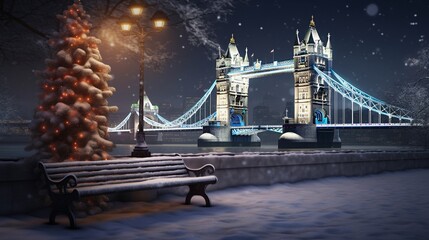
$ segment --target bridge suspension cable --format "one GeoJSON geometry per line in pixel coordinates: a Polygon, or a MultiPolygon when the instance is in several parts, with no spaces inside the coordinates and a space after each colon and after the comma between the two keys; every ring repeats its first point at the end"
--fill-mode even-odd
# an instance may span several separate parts
{"type": "MultiPolygon", "coordinates": [[[[206,90],[205,94],[187,111],[182,115],[176,119],[171,121],[168,120],[159,114],[155,113],[155,115],[159,122],[145,116],[144,115],[144,120],[147,124],[156,128],[168,129],[179,128],[184,128],[188,129],[193,128],[197,128],[207,124],[208,122],[216,117],[216,112],[212,112],[211,99],[211,95],[216,85],[216,81],[214,81],[210,88],[206,90]],[[209,109],[208,117],[207,115],[207,104],[210,104],[209,109]],[[197,120],[197,115],[199,115],[199,119],[197,120]],[[204,106],[204,110],[200,109],[204,106]],[[194,116],[194,119],[191,118],[194,116]],[[194,120],[194,122],[191,121],[194,120]]],[[[131,131],[130,122],[131,117],[133,112],[132,110],[119,124],[114,127],[109,127],[108,130],[110,132],[120,132],[131,131]]],[[[134,111],[138,115],[139,115],[139,111],[134,111]]]]}
{"type": "MultiPolygon", "coordinates": [[[[210,115],[202,119],[201,113],[202,115],[201,108],[206,102],[209,97],[209,104],[211,105],[211,96],[212,92],[216,85],[216,80],[210,87],[194,106],[193,106],[186,112],[175,120],[171,121],[168,120],[159,114],[155,114],[157,118],[158,118],[160,122],[155,121],[145,116],[144,119],[145,122],[150,125],[157,128],[164,128],[185,127],[183,128],[197,127],[201,126],[205,124],[210,120],[216,118],[216,112],[211,113],[211,106],[210,107],[210,115]],[[190,121],[192,116],[195,116],[195,122],[186,124],[189,119],[190,121]],[[196,121],[196,116],[199,112],[199,119],[200,120],[196,121]]],[[[128,121],[131,113],[127,117],[123,122],[128,121]]],[[[204,112],[207,113],[207,106],[204,106],[204,112]]],[[[136,114],[140,114],[137,112],[136,110],[136,114]]],[[[119,124],[116,128],[114,129],[118,128],[119,124]]]]}
{"type": "Polygon", "coordinates": [[[118,125],[112,128],[109,127],[108,130],[108,132],[118,132],[129,131],[129,127],[128,126],[129,120],[131,116],[131,111],[118,125]]]}
{"type": "Polygon", "coordinates": [[[213,83],[200,100],[192,107],[186,112],[182,115],[176,119],[172,121],[169,121],[157,113],[157,117],[164,123],[161,124],[154,121],[145,121],[149,124],[156,127],[160,127],[164,128],[169,127],[176,127],[181,126],[199,111],[211,94],[216,85],[216,81],[213,82],[213,83]]]}
{"type": "MultiPolygon", "coordinates": [[[[408,111],[402,108],[391,105],[372,96],[362,91],[354,86],[348,82],[343,78],[332,70],[330,71],[336,79],[330,76],[316,67],[314,67],[315,70],[323,79],[330,87],[340,94],[345,98],[349,99],[352,103],[352,113],[353,111],[353,104],[356,104],[360,106],[360,112],[362,107],[369,110],[389,117],[389,119],[393,117],[403,120],[413,121],[413,118],[411,118],[408,111]]],[[[361,119],[361,112],[360,117],[361,119]]]]}

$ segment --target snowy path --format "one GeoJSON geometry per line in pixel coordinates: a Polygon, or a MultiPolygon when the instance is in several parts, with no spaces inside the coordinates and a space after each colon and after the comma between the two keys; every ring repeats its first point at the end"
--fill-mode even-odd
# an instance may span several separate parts
{"type": "Polygon", "coordinates": [[[113,209],[107,212],[77,220],[81,228],[75,232],[65,228],[67,219],[61,218],[61,225],[53,226],[46,225],[47,215],[45,211],[27,215],[18,215],[7,217],[0,217],[0,239],[348,239],[414,239],[429,239],[429,170],[414,170],[402,172],[388,173],[363,177],[343,178],[332,178],[289,184],[278,184],[270,186],[244,187],[218,191],[209,193],[215,206],[211,208],[195,206],[204,202],[198,198],[194,199],[194,206],[188,206],[181,204],[183,197],[167,196],[150,203],[117,203],[113,209]]]}

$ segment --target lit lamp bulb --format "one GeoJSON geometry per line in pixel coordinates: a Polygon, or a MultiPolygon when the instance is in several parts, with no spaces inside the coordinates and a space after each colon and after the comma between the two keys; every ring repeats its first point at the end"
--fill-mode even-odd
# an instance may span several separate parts
{"type": "Polygon", "coordinates": [[[154,21],[154,26],[157,28],[163,28],[165,25],[165,21],[161,20],[156,20],[158,21],[154,21]]]}
{"type": "Polygon", "coordinates": [[[159,10],[155,12],[151,19],[151,20],[153,23],[155,28],[159,29],[164,28],[169,19],[167,15],[162,11],[159,10]]]}
{"type": "Polygon", "coordinates": [[[135,1],[131,1],[130,6],[129,4],[129,9],[132,15],[135,16],[141,16],[143,12],[144,8],[144,4],[139,4],[135,1]]]}
{"type": "Polygon", "coordinates": [[[127,23],[122,23],[121,26],[121,30],[124,31],[130,31],[131,29],[131,24],[127,23]]]}
{"type": "Polygon", "coordinates": [[[123,16],[122,16],[118,22],[118,23],[120,26],[122,31],[129,31],[131,30],[133,21],[127,16],[125,15],[123,16]]]}

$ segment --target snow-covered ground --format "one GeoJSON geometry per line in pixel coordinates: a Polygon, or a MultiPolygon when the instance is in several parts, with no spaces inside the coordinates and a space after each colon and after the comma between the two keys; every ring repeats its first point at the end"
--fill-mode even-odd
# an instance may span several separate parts
{"type": "Polygon", "coordinates": [[[0,239],[348,239],[401,239],[429,239],[429,170],[412,170],[407,171],[352,178],[339,177],[288,184],[278,184],[270,186],[242,187],[212,192],[208,193],[214,205],[212,208],[198,207],[204,203],[197,197],[193,199],[194,206],[182,205],[183,197],[173,196],[165,196],[151,203],[114,203],[110,211],[77,220],[80,229],[74,231],[66,228],[68,224],[65,218],[59,218],[60,225],[51,226],[43,223],[47,222],[47,210],[40,211],[27,215],[17,215],[0,218],[0,239]]]}

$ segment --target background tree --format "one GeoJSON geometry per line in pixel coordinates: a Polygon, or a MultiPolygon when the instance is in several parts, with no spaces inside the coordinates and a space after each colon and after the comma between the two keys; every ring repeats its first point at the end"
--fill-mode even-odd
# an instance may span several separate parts
{"type": "Polygon", "coordinates": [[[108,86],[108,81],[112,79],[109,66],[101,62],[102,59],[98,49],[99,39],[89,35],[90,29],[89,17],[84,10],[79,0],[76,0],[63,14],[57,16],[60,24],[60,31],[54,34],[48,42],[53,51],[52,58],[46,60],[47,69],[39,75],[43,77],[42,86],[41,103],[36,110],[31,128],[32,132],[32,143],[30,147],[37,149],[42,159],[47,159],[51,161],[78,160],[97,160],[110,158],[107,151],[113,148],[113,143],[108,140],[108,131],[107,119],[108,113],[116,111],[117,107],[108,106],[107,98],[111,96],[115,89],[108,86]]]}
{"type": "Polygon", "coordinates": [[[411,116],[415,119],[415,123],[424,124],[428,124],[429,120],[429,51],[429,46],[425,46],[420,49],[415,57],[409,58],[405,61],[405,65],[409,67],[415,72],[415,77],[411,82],[400,87],[399,93],[394,99],[398,105],[410,111],[411,116]]]}
{"type": "Polygon", "coordinates": [[[16,110],[14,102],[15,98],[10,94],[11,90],[6,83],[5,78],[1,77],[0,80],[0,114],[0,136],[3,135],[7,135],[11,134],[11,130],[6,124],[7,121],[12,120],[20,119],[16,110]]]}

